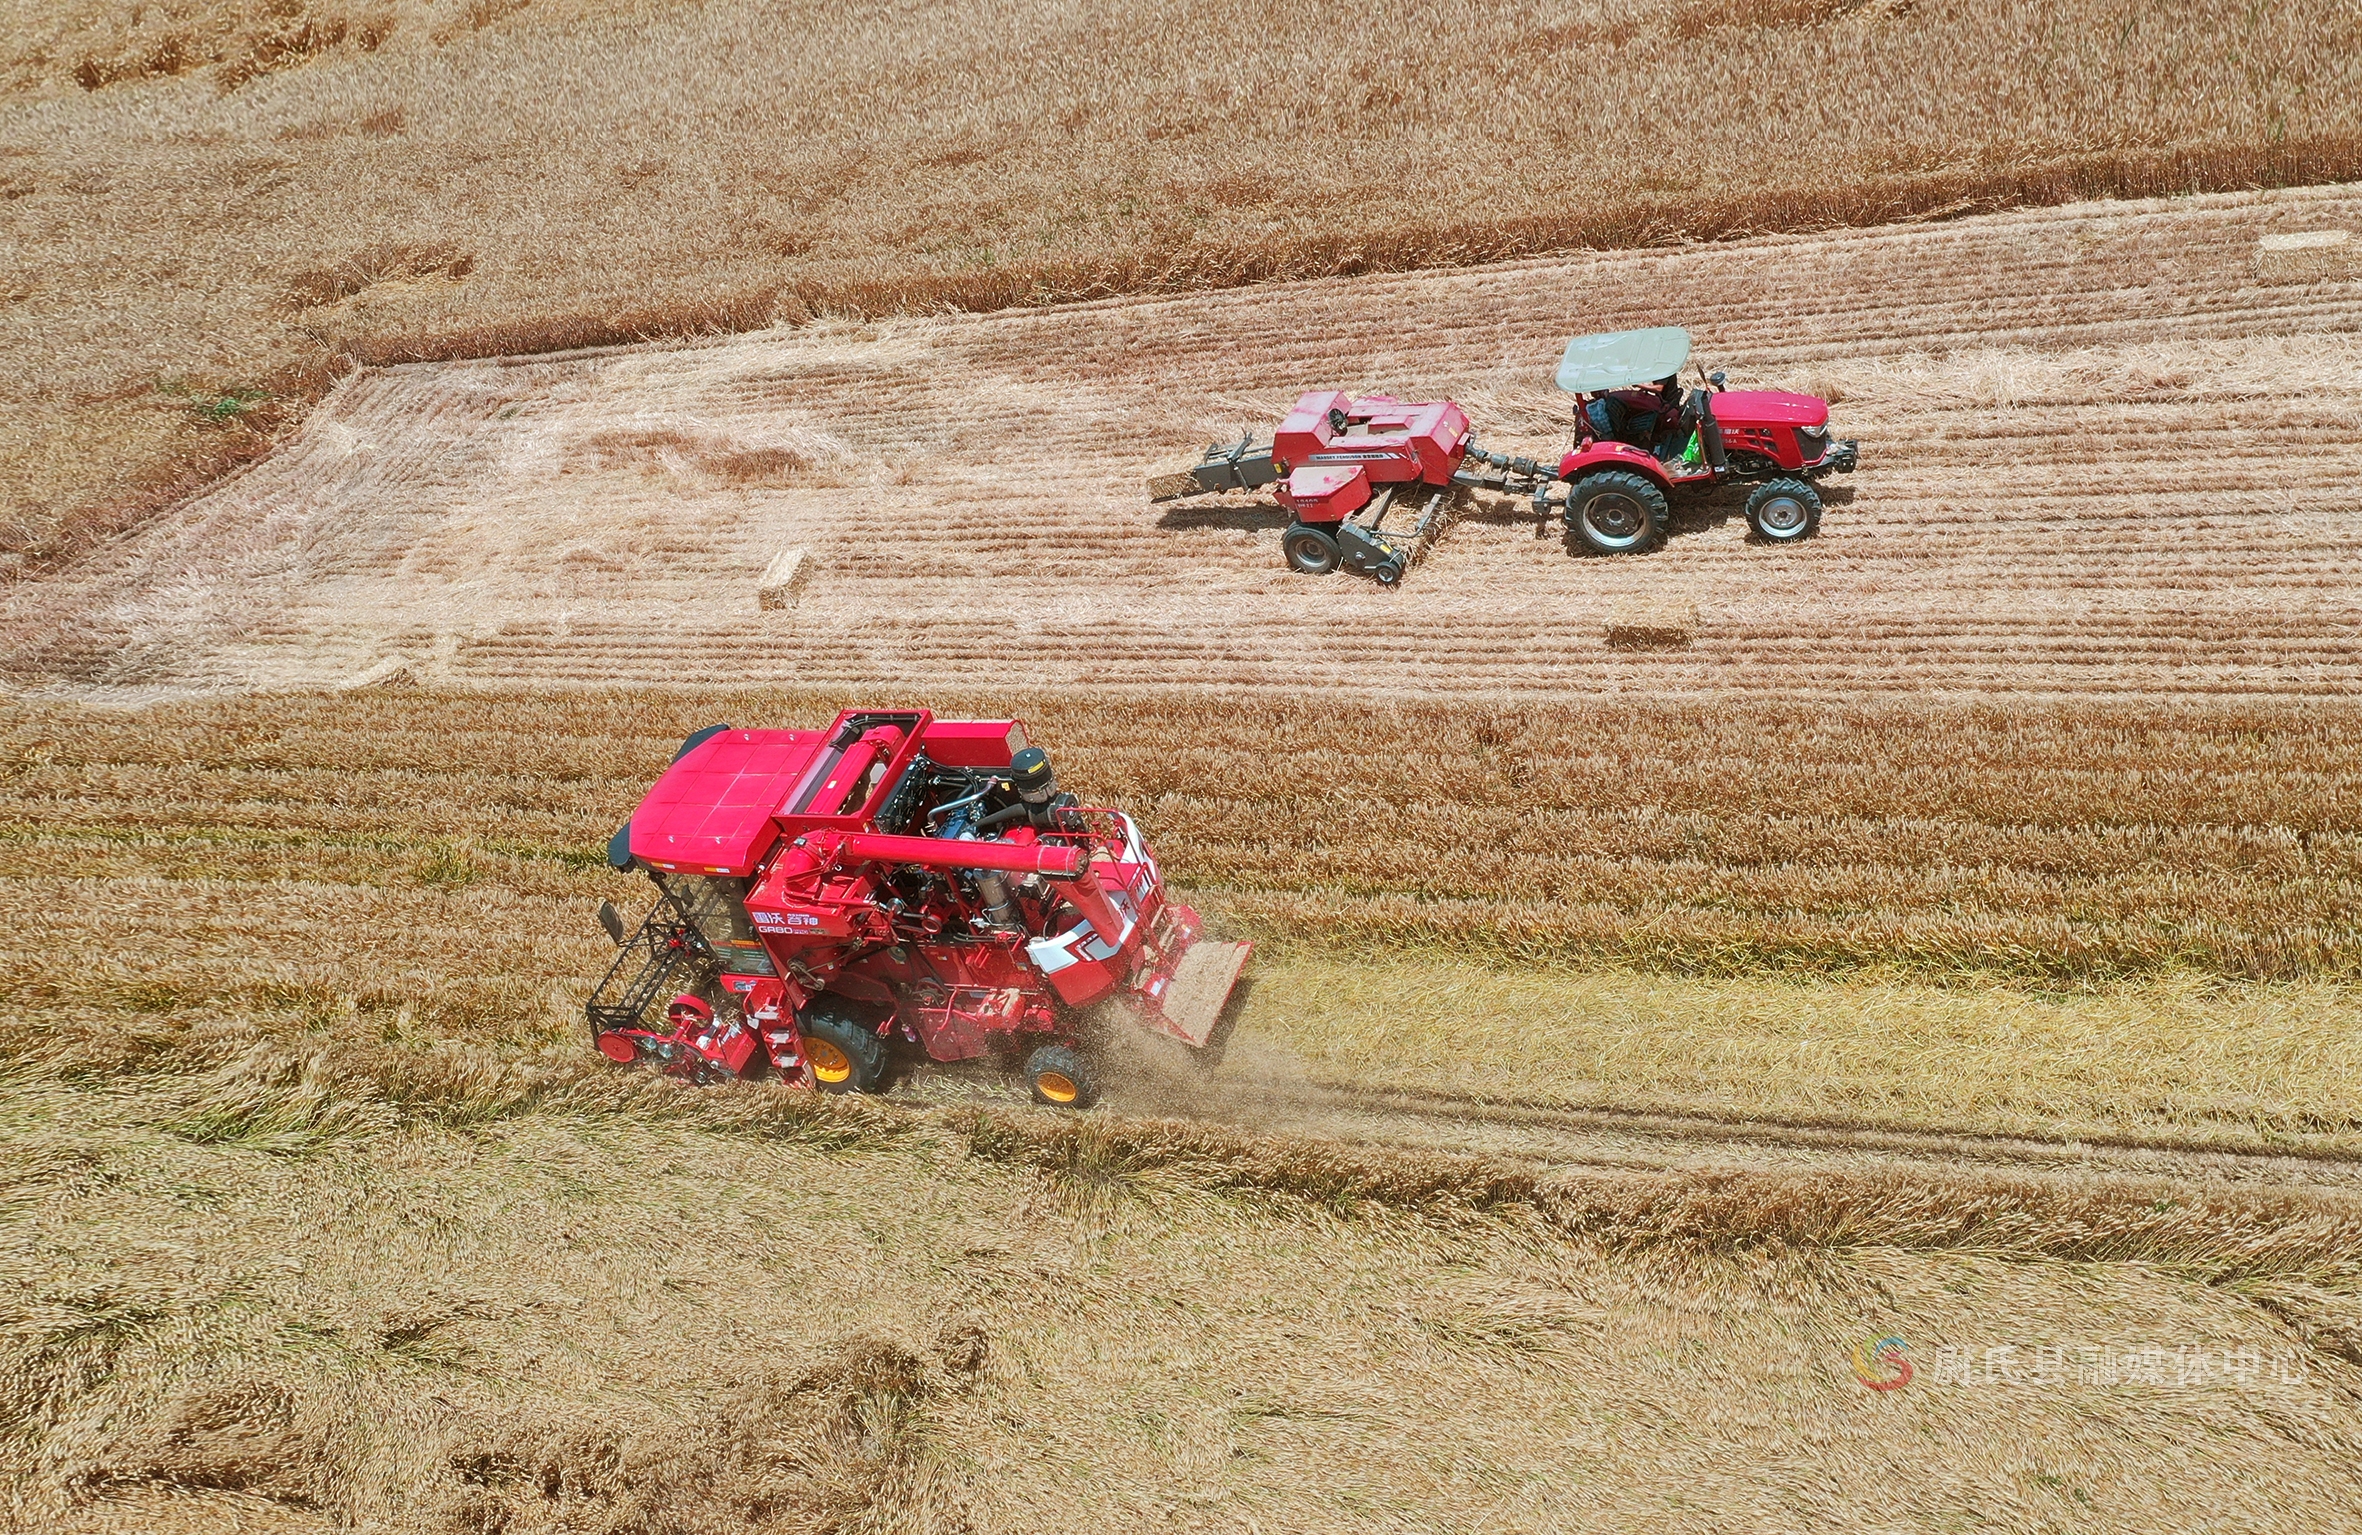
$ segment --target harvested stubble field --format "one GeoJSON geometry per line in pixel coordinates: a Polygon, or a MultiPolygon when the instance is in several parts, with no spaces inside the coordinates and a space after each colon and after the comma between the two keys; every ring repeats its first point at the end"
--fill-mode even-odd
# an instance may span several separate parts
{"type": "Polygon", "coordinates": [[[753,326],[820,313],[872,314],[1466,263],[1545,251],[1669,242],[2071,200],[2328,182],[2362,176],[2362,31],[2343,0],[2158,7],[2127,0],[1549,0],[1509,7],[1408,0],[1339,13],[1215,0],[999,0],[989,5],[788,0],[7,0],[0,12],[0,551],[40,566],[77,551],[264,445],[349,360],[476,356],[753,326]]]}
{"type": "Polygon", "coordinates": [[[393,665],[448,682],[753,681],[1275,687],[1465,694],[2350,696],[2362,682],[2361,609],[2349,566],[2362,454],[2362,284],[2258,285],[2251,259],[2260,232],[2362,223],[2362,195],[2330,188],[2012,213],[1957,222],[967,317],[812,325],[694,346],[394,367],[350,377],[276,456],[55,579],[17,585],[6,600],[7,665],[20,678],[95,690],[318,686],[393,665]],[[1577,559],[1506,502],[1481,498],[1399,591],[1287,573],[1276,550],[1284,516],[1266,501],[1150,509],[1140,486],[1153,465],[1275,418],[1299,388],[1321,383],[1463,399],[1494,447],[1553,452],[1565,442],[1565,403],[1545,386],[1566,335],[1677,318],[1735,378],[1832,394],[1841,428],[1864,441],[1862,472],[1836,487],[1820,539],[1791,550],[1750,546],[1732,494],[1688,512],[1667,548],[1650,558],[1577,559]],[[1611,649],[1610,617],[1693,602],[1700,616],[1687,648],[1611,649]],[[805,549],[811,569],[788,611],[758,610],[757,577],[784,547],[805,549]]]}
{"type": "MultiPolygon", "coordinates": [[[[1566,825],[1611,762],[1700,847],[1767,880],[1803,854],[1744,761],[1790,771],[1838,885],[1886,900],[1872,802],[1928,838],[2019,833],[2012,891],[2067,890],[2106,817],[2168,816],[2257,853],[2309,844],[2326,874],[2274,853],[2203,889],[2222,927],[2271,936],[2274,910],[2349,891],[2355,731],[2337,711],[1759,711],[1740,709],[1309,706],[1257,701],[947,695],[946,708],[1020,710],[1083,789],[1145,813],[1177,879],[1276,941],[1223,1066],[1205,1080],[1149,1079],[1093,1117],[1036,1116],[972,1081],[921,1082],[904,1105],[824,1101],[763,1086],[698,1092],[611,1070],[585,1046],[577,1006],[607,954],[589,908],[630,891],[597,850],[681,733],[715,718],[811,721],[837,704],[816,693],[398,691],[116,708],[10,705],[1,796],[0,1387],[10,1518],[39,1530],[823,1531],[2002,1528],[2327,1530],[2362,1520],[2362,1225],[2351,985],[2172,972],[2069,992],[2032,990],[1962,937],[1960,987],[1905,976],[1776,980],[1702,973],[1470,969],[1446,929],[1364,961],[1332,868],[1296,859],[1307,841],[1417,893],[1375,795],[1407,791],[1412,823],[1478,827],[1512,781],[1566,825]],[[1310,1112],[1306,1090],[1332,1079],[1426,1086],[1473,1113],[1484,1096],[1664,1111],[1694,1132],[1469,1143],[1434,1118],[1310,1112]],[[1900,1335],[1920,1373],[1897,1393],[1857,1385],[1852,1350],[1900,1335]],[[1869,1130],[1905,1122],[1949,1145],[1778,1141],[1780,1125],[1869,1130]],[[1233,1127],[1138,1117],[1168,1102],[1220,1107],[1233,1127]],[[1982,798],[1968,786],[1982,753],[2012,760],[1982,798]]],[[[1467,831],[1508,886],[1554,883],[1596,912],[1625,897],[1586,856],[1467,831]]],[[[2114,915],[2181,927],[2170,837],[2129,840],[2114,915]]],[[[1679,881],[1678,838],[1620,866],[1679,881]]]]}
{"type": "Polygon", "coordinates": [[[18,7],[0,88],[0,338],[24,364],[0,381],[1,669],[0,1110],[0,1525],[29,1529],[539,1532],[1525,1529],[2332,1529],[2362,1524],[2362,966],[2354,510],[2362,288],[2255,282],[2257,236],[2361,223],[2361,145],[2352,7],[2302,0],[2175,16],[2112,1],[1363,8],[1353,41],[1388,64],[1335,96],[1335,17],[1213,5],[995,7],[169,1],[18,7]],[[887,1103],[669,1088],[588,1052],[579,1003],[609,955],[591,907],[643,898],[597,851],[683,732],[710,722],[809,723],[879,693],[1029,720],[1077,787],[1143,814],[1177,883],[1264,954],[1218,1070],[1143,1060],[1099,1115],[1036,1116],[988,1077],[920,1072],[887,1103]],[[1323,384],[1459,396],[1497,448],[1554,449],[1565,409],[1542,385],[1567,332],[1670,321],[1743,382],[1827,392],[1866,460],[1812,546],[1748,549],[1728,500],[1691,515],[1654,559],[1579,562],[1504,506],[1475,505],[1403,592],[1284,576],[1267,503],[1144,509],[1142,474],[1323,384]],[[1696,605],[1688,649],[1610,650],[1603,629],[1696,605]],[[1894,1393],[1857,1384],[1855,1350],[1899,1335],[1920,1374],[1894,1393]],[[810,567],[790,609],[758,610],[756,576],[786,546],[810,567]]]}

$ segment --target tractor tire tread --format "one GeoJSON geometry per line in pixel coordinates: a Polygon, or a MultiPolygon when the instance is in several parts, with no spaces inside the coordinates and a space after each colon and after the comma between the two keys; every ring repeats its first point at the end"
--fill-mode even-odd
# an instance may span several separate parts
{"type": "Polygon", "coordinates": [[[1759,484],[1749,495],[1745,513],[1751,536],[1758,542],[1773,544],[1798,544],[1816,535],[1823,509],[1822,497],[1809,480],[1792,477],[1779,477],[1759,484]],[[1805,518],[1801,529],[1783,532],[1768,531],[1763,520],[1763,511],[1767,504],[1783,498],[1795,500],[1804,508],[1805,518]]]}
{"type": "Polygon", "coordinates": [[[1655,482],[1634,471],[1610,470],[1584,476],[1570,488],[1565,513],[1569,541],[1599,555],[1643,554],[1655,551],[1666,542],[1669,516],[1666,494],[1655,482]],[[1642,509],[1648,526],[1629,544],[1613,545],[1600,543],[1583,515],[1591,499],[1609,490],[1629,495],[1642,509]]]}

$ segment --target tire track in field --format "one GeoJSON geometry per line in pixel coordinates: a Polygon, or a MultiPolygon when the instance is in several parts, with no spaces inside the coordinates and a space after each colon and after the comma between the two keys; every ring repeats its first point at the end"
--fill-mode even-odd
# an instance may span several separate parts
{"type": "Polygon", "coordinates": [[[1699,1111],[1581,1106],[1435,1090],[1307,1081],[1299,1085],[1249,1086],[1247,1102],[1330,1125],[1342,1139],[1401,1145],[1468,1144],[1469,1148],[1523,1154],[1543,1162],[1601,1160],[1663,1164],[1743,1152],[1752,1166],[1770,1160],[1897,1161],[2302,1185],[2362,1193],[2362,1152],[2302,1147],[2267,1149],[2210,1144],[2200,1137],[2117,1133],[2076,1136],[1810,1121],[1699,1111]]]}
{"type": "MultiPolygon", "coordinates": [[[[2362,1197],[2362,1151],[2320,1146],[2227,1145],[2194,1135],[2109,1132],[2070,1136],[1655,1108],[1629,1108],[1400,1086],[1373,1086],[1299,1076],[1258,1061],[1208,1072],[1185,1063],[1154,1061],[1108,1087],[1101,1111],[1127,1117],[1176,1117],[1247,1130],[1307,1136],[1336,1143],[1510,1159],[1546,1167],[1810,1169],[1908,1166],[1939,1173],[2008,1171],[2039,1176],[2135,1178],[2272,1187],[2362,1197]]],[[[1022,1085],[994,1069],[928,1063],[915,1066],[891,1093],[900,1102],[1008,1104],[1022,1100],[1022,1085]]]]}

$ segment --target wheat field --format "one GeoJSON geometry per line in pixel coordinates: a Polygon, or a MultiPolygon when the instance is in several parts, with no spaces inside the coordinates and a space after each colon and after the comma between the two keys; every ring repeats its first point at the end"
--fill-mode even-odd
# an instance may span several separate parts
{"type": "Polygon", "coordinates": [[[1008,1084],[948,1075],[850,1104],[760,1085],[702,1092],[615,1070],[587,1047],[578,1008],[608,954],[592,906],[645,900],[599,852],[682,733],[710,722],[813,723],[847,696],[815,690],[403,688],[115,706],[11,700],[0,713],[0,1491],[11,1527],[63,1531],[1023,1531],[1081,1529],[1661,1528],[1998,1527],[2333,1529],[2362,1511],[2352,1363],[2362,1259],[2352,980],[2303,938],[2308,900],[2350,929],[2354,731],[2338,709],[2232,705],[2018,708],[1427,704],[1060,692],[935,696],[946,710],[1024,716],[1078,789],[1140,811],[1191,898],[1267,943],[1225,1060],[1210,1076],[1131,1078],[1082,1119],[1017,1109],[1008,1084]],[[1811,900],[1899,906],[1947,955],[1851,969],[1842,943],[1771,979],[1725,934],[1671,967],[1632,969],[1630,940],[1679,908],[1761,924],[1811,900]],[[1627,937],[1502,963],[1477,922],[1372,929],[1367,885],[1441,877],[1555,887],[1627,937]],[[2112,980],[2034,981],[1992,923],[2029,896],[2164,942],[2112,980]],[[1666,834],[1607,861],[1546,833],[1599,815],[1666,834]],[[1918,1373],[1897,1393],[1864,1390],[1852,1353],[1895,1337],[1918,1373]],[[1914,882],[1976,855],[1992,907],[1914,882]],[[1650,815],[1570,791],[1642,767],[1650,815]],[[1477,856],[1458,872],[1390,851],[1407,830],[1477,856]],[[1713,906],[1696,890],[1701,853],[1753,903],[1713,906]],[[2247,944],[2191,959],[2194,935],[2235,933],[2247,944]],[[1521,794],[1545,835],[1515,836],[1521,794]]]}
{"type": "Polygon", "coordinates": [[[364,1028],[150,1031],[133,1072],[57,1051],[15,1066],[7,1107],[6,1344],[8,1519],[53,1531],[917,1531],[1502,1529],[1940,1527],[1967,1512],[1992,1527],[2302,1530],[2342,1527],[2362,1509],[2349,1378],[2357,1223],[2353,1199],[2086,1177],[1574,1172],[1541,1179],[1471,1158],[1392,1157],[1179,1126],[1041,1126],[1029,1116],[902,1115],[886,1124],[776,1095],[631,1094],[545,1075],[527,1104],[457,1044],[435,1044],[364,1028]],[[1902,1338],[1918,1378],[1886,1396],[1857,1385],[1851,1353],[1879,1338],[1902,1338]]]}
{"type": "Polygon", "coordinates": [[[397,667],[445,683],[748,681],[1250,687],[1457,695],[2343,697],[2362,683],[2349,555],[2362,414],[2355,283],[2259,284],[2252,263],[2261,233],[2362,223],[2350,188],[2018,211],[1956,222],[975,316],[807,326],[690,346],[372,369],[349,377],[277,455],[55,578],[16,586],[0,614],[16,678],[138,696],[191,688],[320,687],[397,667]],[[1646,558],[1577,558],[1511,502],[1480,497],[1399,590],[1288,572],[1276,552],[1284,517],[1268,500],[1149,507],[1140,487],[1150,469],[1274,420],[1299,389],[1324,383],[1461,399],[1491,446],[1554,453],[1566,442],[1565,405],[1546,385],[1567,334],[1679,318],[1735,380],[1835,395],[1839,428],[1864,442],[1860,473],[1834,484],[1821,537],[1790,550],[1749,545],[1735,491],[1680,512],[1668,547],[1646,558]],[[1636,605],[1698,610],[1689,645],[1644,651],[1610,646],[1607,625],[1636,605]],[[757,607],[758,576],[782,548],[805,550],[809,571],[787,611],[757,607]]]}
{"type": "Polygon", "coordinates": [[[1656,245],[2067,201],[2333,182],[2362,174],[2357,20],[2338,0],[2274,0],[2224,7],[1887,0],[1551,0],[1509,8],[1403,2],[1355,18],[1210,0],[1140,5],[757,4],[742,0],[15,0],[0,9],[0,350],[0,553],[40,570],[112,535],[269,446],[349,361],[494,355],[799,320],[1458,265],[1550,251],[1656,245]]]}
{"type": "Polygon", "coordinates": [[[2362,22],[2339,0],[2156,9],[2118,0],[1538,0],[1518,7],[771,3],[721,0],[0,0],[0,1042],[0,1529],[98,1534],[677,1535],[1105,1530],[2318,1531],[2362,1526],[2362,608],[2351,566],[2362,459],[2362,283],[2264,280],[2260,237],[2362,226],[2362,22]],[[1175,887],[1258,956],[1218,1063],[1117,1049],[1100,1111],[1039,1114],[989,1070],[918,1068],[881,1100],[682,1086],[614,1068],[587,1046],[581,1002],[613,954],[593,911],[648,899],[600,854],[683,734],[709,724],[800,725],[892,700],[1028,723],[1071,787],[1140,816],[1175,887]],[[1822,393],[1864,456],[1808,545],[1751,547],[1730,495],[1688,508],[1653,557],[1581,560],[1512,504],[1473,497],[1400,591],[1285,573],[1268,500],[1147,506],[1141,482],[1323,385],[1462,399],[1491,449],[1555,453],[1567,416],[1547,378],[1570,332],[1680,322],[1734,383],[1822,393]],[[804,574],[784,608],[758,604],[763,571],[792,549],[804,574]]]}
{"type": "MultiPolygon", "coordinates": [[[[1591,1102],[1984,1131],[2210,1137],[2245,1147],[2348,1147],[2362,1063],[2349,1036],[2357,907],[2355,734],[2349,713],[1715,709],[1622,705],[1528,709],[1073,695],[937,694],[946,712],[1024,718],[1079,791],[1139,815],[1170,878],[1223,927],[1262,939],[1277,978],[1251,998],[1241,1036],[1302,1057],[1317,1076],[1591,1102]],[[1520,1046],[1518,1020],[1558,1019],[1520,1046]]],[[[573,1038],[605,942],[587,916],[599,899],[645,905],[642,882],[609,874],[600,850],[681,737],[710,722],[812,725],[854,696],[790,692],[449,693],[393,688],[354,695],[210,700],[135,710],[20,704],[8,709],[0,855],[13,933],[0,989],[35,1008],[395,1010],[460,1036],[573,1038]]]]}
{"type": "MultiPolygon", "coordinates": [[[[27,1531],[568,1532],[1557,1529],[2089,1528],[2319,1530],[2362,1517],[2352,1343],[2362,1330],[2351,985],[2173,974],[2048,992],[1986,975],[1967,984],[1478,967],[1430,944],[1365,954],[1307,931],[1276,935],[1221,1066],[1189,1084],[1125,1082],[1106,1113],[1041,1114],[975,1078],[906,1084],[892,1101],[827,1099],[762,1084],[702,1091],[615,1069],[587,1047],[578,1007],[608,953],[592,905],[636,896],[598,851],[681,731],[723,716],[809,722],[836,706],[811,692],[440,693],[416,689],[121,708],[10,704],[0,825],[0,1504],[27,1531]],[[1655,1108],[1687,1130],[1464,1134],[1486,1101],[1655,1108]],[[1322,1082],[1458,1092],[1442,1119],[1305,1109],[1322,1082]],[[1895,1337],[1916,1371],[1901,1391],[1864,1390],[1853,1353],[1895,1337]],[[1904,1122],[1948,1136],[1908,1152],[1867,1132],[1904,1122]]],[[[1079,787],[1149,815],[1178,879],[1203,880],[1224,861],[1159,779],[1191,768],[1176,702],[970,696],[945,703],[1020,708],[1079,787]]],[[[1251,754],[1301,780],[1352,737],[1518,768],[1549,721],[1507,738],[1489,711],[1285,710],[1267,701],[1226,715],[1249,752],[1195,763],[1227,777],[1251,754]]],[[[2209,793],[2318,813],[2353,733],[2248,717],[2152,729],[2150,762],[2216,761],[2209,793]]],[[[2070,714],[2019,778],[2017,798],[2087,811],[2134,777],[2070,714]]],[[[1592,742],[1684,741],[1677,710],[1574,720],[1592,742]]]]}

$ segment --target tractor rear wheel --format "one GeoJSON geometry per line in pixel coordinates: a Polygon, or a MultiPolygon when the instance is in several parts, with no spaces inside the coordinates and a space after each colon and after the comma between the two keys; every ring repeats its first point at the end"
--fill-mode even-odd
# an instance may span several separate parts
{"type": "Polygon", "coordinates": [[[1325,574],[1335,570],[1342,559],[1336,539],[1319,527],[1297,522],[1289,527],[1283,539],[1283,552],[1288,564],[1297,571],[1309,574],[1325,574]]]}
{"type": "Polygon", "coordinates": [[[1770,543],[1793,543],[1811,537],[1817,529],[1823,505],[1816,489],[1807,480],[1782,478],[1760,484],[1750,495],[1745,509],[1748,522],[1756,537],[1770,543]]]}
{"type": "Polygon", "coordinates": [[[1035,1104],[1079,1110],[1090,1108],[1098,1101],[1099,1089],[1095,1074],[1079,1052],[1068,1046],[1048,1045],[1035,1049],[1027,1059],[1025,1073],[1035,1104]]]}
{"type": "Polygon", "coordinates": [[[812,1002],[797,1020],[809,1062],[820,1090],[833,1093],[875,1093],[883,1084],[887,1066],[887,1051],[871,1026],[850,1007],[825,997],[812,1002]]]}
{"type": "Polygon", "coordinates": [[[1609,471],[1583,478],[1572,487],[1565,510],[1569,531],[1591,549],[1602,554],[1646,553],[1664,540],[1668,506],[1662,489],[1636,472],[1609,471]]]}

